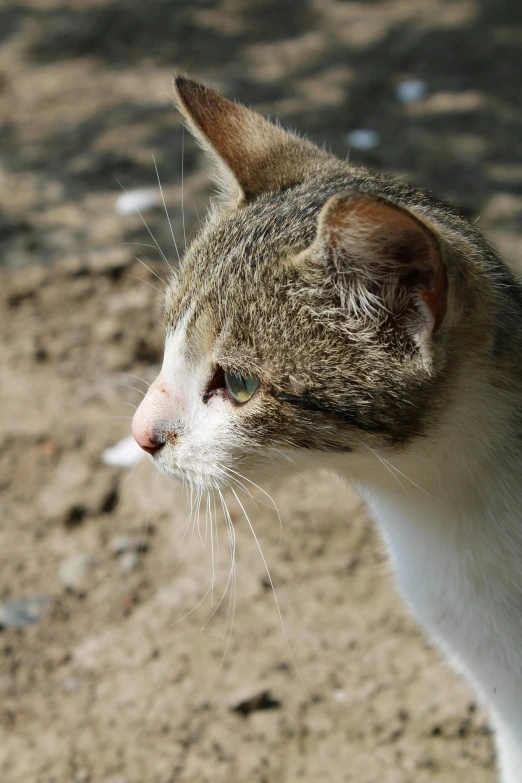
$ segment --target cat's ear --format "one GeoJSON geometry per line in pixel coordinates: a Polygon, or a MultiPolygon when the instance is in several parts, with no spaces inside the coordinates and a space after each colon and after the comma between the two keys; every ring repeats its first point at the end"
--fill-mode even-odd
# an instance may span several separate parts
{"type": "Polygon", "coordinates": [[[216,164],[215,178],[227,201],[249,201],[264,193],[280,191],[302,181],[309,169],[315,155],[320,157],[324,154],[311,144],[285,131],[239,103],[229,100],[203,85],[182,77],[177,77],[174,83],[176,103],[194,135],[216,164]]]}
{"type": "Polygon", "coordinates": [[[315,253],[328,268],[328,279],[334,284],[343,305],[364,317],[387,321],[392,325],[407,324],[410,330],[418,327],[424,332],[435,333],[441,328],[446,311],[447,295],[447,275],[436,233],[423,218],[382,198],[358,191],[347,191],[331,197],[324,206],[319,215],[317,236],[313,246],[315,253]]]}

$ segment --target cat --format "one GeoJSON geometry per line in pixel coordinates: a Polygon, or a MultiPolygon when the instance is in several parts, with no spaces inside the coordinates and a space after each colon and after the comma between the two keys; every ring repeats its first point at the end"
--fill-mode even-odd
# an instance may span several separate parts
{"type": "Polygon", "coordinates": [[[175,80],[176,102],[188,125],[213,162],[221,194],[168,285],[164,299],[166,334],[163,368],[133,417],[133,435],[164,475],[184,478],[200,493],[237,485],[240,474],[255,480],[309,468],[329,468],[347,479],[365,498],[385,540],[401,592],[416,617],[489,708],[503,783],[522,782],[522,287],[476,228],[453,208],[420,189],[337,158],[201,84],[180,77],[175,80]]]}

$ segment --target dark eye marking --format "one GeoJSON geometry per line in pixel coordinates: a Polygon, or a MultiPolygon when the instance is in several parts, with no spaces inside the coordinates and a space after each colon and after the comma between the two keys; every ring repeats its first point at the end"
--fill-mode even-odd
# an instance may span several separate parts
{"type": "Polygon", "coordinates": [[[311,392],[307,390],[301,394],[291,394],[283,392],[276,393],[276,398],[283,402],[286,402],[296,407],[309,411],[331,415],[343,421],[343,423],[357,424],[356,419],[356,411],[354,406],[347,408],[337,406],[312,394],[311,392]]]}

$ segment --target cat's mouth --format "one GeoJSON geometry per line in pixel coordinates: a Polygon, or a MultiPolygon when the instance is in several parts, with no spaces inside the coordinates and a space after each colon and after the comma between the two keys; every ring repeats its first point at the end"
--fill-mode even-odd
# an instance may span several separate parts
{"type": "Polygon", "coordinates": [[[163,447],[151,456],[157,470],[168,479],[179,481],[193,489],[199,492],[220,491],[230,485],[228,477],[234,473],[229,473],[230,469],[215,465],[209,459],[192,457],[185,465],[173,455],[168,443],[165,443],[163,447]]]}

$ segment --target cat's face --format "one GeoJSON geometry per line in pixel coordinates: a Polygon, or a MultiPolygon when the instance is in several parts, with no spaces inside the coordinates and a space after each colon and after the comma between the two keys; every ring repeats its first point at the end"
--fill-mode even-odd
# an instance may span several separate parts
{"type": "Polygon", "coordinates": [[[405,210],[382,199],[354,189],[354,175],[348,166],[275,128],[244,109],[189,83],[182,83],[179,100],[197,131],[212,145],[234,176],[235,193],[225,208],[213,210],[165,293],[166,340],[163,368],[134,416],[133,429],[137,442],[153,454],[156,465],[164,474],[179,477],[204,490],[267,474],[281,474],[323,454],[357,454],[373,448],[399,448],[425,431],[439,384],[437,338],[445,314],[447,282],[438,242],[426,224],[405,210]],[[242,118],[248,131],[235,160],[230,149],[230,127],[219,128],[225,112],[234,113],[234,129],[242,118]],[[253,156],[266,145],[270,126],[274,128],[274,148],[244,170],[251,140],[253,156]],[[212,124],[212,139],[197,115],[204,97],[206,118],[214,100],[220,109],[212,124]],[[254,122],[261,123],[261,136],[252,141],[254,122]],[[256,166],[264,183],[259,193],[256,166]],[[269,183],[269,167],[273,168],[274,182],[269,183]]]}
{"type": "Polygon", "coordinates": [[[312,241],[316,224],[314,210],[298,219],[292,199],[278,197],[221,213],[215,213],[187,253],[178,275],[170,281],[164,300],[166,331],[163,368],[136,414],[133,428],[139,442],[146,444],[143,433],[164,446],[154,452],[155,463],[163,473],[183,478],[202,489],[234,482],[242,473],[251,476],[292,467],[296,459],[295,450],[311,450],[320,442],[334,446],[336,426],[314,434],[314,416],[284,398],[298,398],[311,384],[311,375],[327,383],[329,357],[323,329],[309,311],[314,299],[303,299],[299,269],[291,263],[312,241]],[[295,351],[305,333],[307,343],[295,351]]]}

